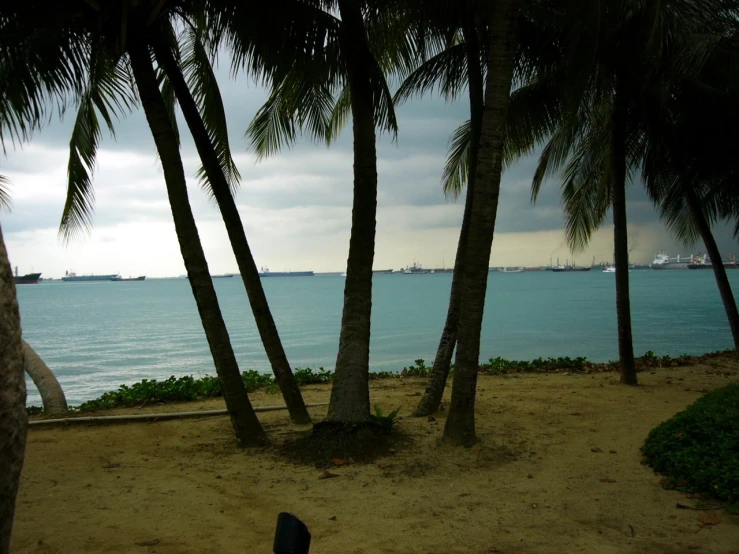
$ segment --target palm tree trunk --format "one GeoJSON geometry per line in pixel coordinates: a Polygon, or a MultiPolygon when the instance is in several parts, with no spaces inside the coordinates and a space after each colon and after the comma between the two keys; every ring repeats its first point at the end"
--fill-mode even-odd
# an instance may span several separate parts
{"type": "Polygon", "coordinates": [[[701,207],[700,202],[694,190],[686,185],[685,190],[687,204],[704,243],[708,255],[712,261],[712,266],[719,290],[729,323],[734,343],[734,348],[739,350],[739,314],[731,287],[720,253],[709,224],[701,207]]]}
{"type": "Polygon", "coordinates": [[[142,36],[130,36],[127,45],[132,70],[141,102],[159,154],[164,173],[168,196],[183,259],[223,392],[224,398],[239,445],[244,447],[260,445],[266,443],[266,436],[249,401],[225,324],[223,320],[196,225],[188,199],[186,181],[177,139],[173,129],[162,97],[158,87],[147,44],[142,36]]]}
{"type": "Polygon", "coordinates": [[[354,182],[351,232],[344,293],[344,301],[338,352],[327,420],[331,422],[363,422],[370,420],[369,379],[369,355],[371,328],[372,288],[372,270],[375,244],[377,201],[377,163],[374,118],[374,106],[370,68],[372,61],[360,6],[356,0],[339,0],[338,5],[342,21],[342,45],[345,51],[350,93],[353,124],[354,182]]]}
{"type": "Polygon", "coordinates": [[[613,194],[614,247],[616,291],[616,299],[620,368],[620,382],[629,385],[637,385],[637,377],[634,357],[631,322],[629,278],[628,239],[626,211],[626,129],[628,113],[627,107],[624,103],[624,95],[621,89],[622,85],[617,82],[614,100],[611,145],[611,163],[613,194]]]}
{"type": "Polygon", "coordinates": [[[0,228],[0,554],[9,554],[16,500],[24,457],[28,420],[26,409],[26,392],[21,341],[21,328],[19,311],[13,275],[0,228]]]}
{"type": "Polygon", "coordinates": [[[479,365],[480,339],[489,268],[489,263],[499,199],[503,152],[509,99],[512,82],[515,46],[515,21],[518,9],[518,0],[499,0],[493,4],[489,29],[490,37],[485,98],[474,186],[470,225],[464,270],[457,350],[450,408],[444,431],[444,439],[454,444],[468,446],[476,442],[475,425],[475,405],[476,387],[479,365]]]}
{"type": "Polygon", "coordinates": [[[307,424],[311,421],[300,390],[291,369],[266,297],[255,261],[251,252],[237,206],[223,172],[216,152],[188,86],[170,50],[160,37],[153,37],[153,43],[157,59],[167,74],[195,143],[207,175],[214,196],[221,212],[249,300],[259,333],[278,385],[281,391],[293,423],[307,424]]]}
{"type": "Polygon", "coordinates": [[[474,186],[474,178],[477,167],[477,151],[479,146],[484,100],[484,86],[480,62],[480,51],[477,32],[470,16],[463,29],[466,48],[468,68],[468,85],[470,102],[471,134],[468,179],[465,206],[456,255],[447,316],[430,376],[428,385],[413,415],[419,417],[431,415],[439,410],[450,369],[453,353],[457,342],[464,263],[468,238],[474,186]]]}
{"type": "Polygon", "coordinates": [[[60,416],[65,415],[68,411],[68,406],[64,392],[55,376],[43,360],[25,340],[22,340],[22,344],[24,359],[24,370],[30,376],[38,390],[42,400],[44,414],[48,416],[60,416]]]}

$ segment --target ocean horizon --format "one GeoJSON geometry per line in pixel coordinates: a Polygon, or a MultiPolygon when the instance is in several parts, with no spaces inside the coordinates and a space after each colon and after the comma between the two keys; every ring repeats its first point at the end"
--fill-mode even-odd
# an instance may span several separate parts
{"type": "MultiPolygon", "coordinates": [[[[115,388],[144,379],[163,379],[172,376],[216,374],[187,279],[153,279],[139,282],[48,282],[17,287],[24,336],[57,376],[70,404],[78,404],[115,388]]],[[[584,356],[594,361],[606,361],[618,358],[614,276],[595,269],[589,272],[557,273],[548,272],[490,273],[481,344],[481,361],[496,357],[528,361],[537,357],[584,356]]],[[[659,355],[699,354],[734,347],[712,271],[630,271],[634,348],[638,356],[650,350],[659,355]]],[[[452,274],[445,273],[414,275],[375,275],[373,282],[373,307],[370,361],[371,371],[399,371],[420,358],[432,363],[446,315],[452,274]]],[[[316,275],[312,277],[286,277],[263,279],[264,287],[291,366],[333,369],[337,352],[345,278],[337,275],[316,275]]],[[[241,278],[237,276],[213,281],[241,370],[271,371],[259,337],[241,278]]],[[[28,404],[40,405],[40,397],[29,379],[28,404]]],[[[729,272],[733,288],[739,287],[739,272],[729,272]]]]}

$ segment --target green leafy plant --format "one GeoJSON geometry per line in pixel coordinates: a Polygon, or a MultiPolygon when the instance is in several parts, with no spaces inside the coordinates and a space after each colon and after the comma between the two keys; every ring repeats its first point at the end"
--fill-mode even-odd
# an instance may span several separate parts
{"type": "Polygon", "coordinates": [[[416,359],[412,365],[402,368],[401,374],[406,377],[425,377],[429,375],[431,368],[427,367],[424,359],[416,359]]]}
{"type": "Polygon", "coordinates": [[[731,384],[706,394],[682,411],[652,430],[641,449],[648,462],[656,472],[666,475],[672,485],[685,491],[697,493],[724,501],[730,504],[739,505],[739,384],[731,384]]]}
{"type": "Polygon", "coordinates": [[[399,407],[389,413],[385,415],[382,410],[378,405],[374,405],[375,414],[371,416],[373,423],[382,428],[388,430],[392,428],[396,421],[399,412],[401,408],[399,407]]]}

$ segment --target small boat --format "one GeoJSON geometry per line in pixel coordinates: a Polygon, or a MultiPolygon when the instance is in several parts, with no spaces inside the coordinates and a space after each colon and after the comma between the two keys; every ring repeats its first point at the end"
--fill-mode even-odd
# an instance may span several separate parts
{"type": "Polygon", "coordinates": [[[522,267],[510,268],[504,267],[499,270],[499,272],[506,273],[522,273],[526,270],[522,267]]]}
{"type": "Polygon", "coordinates": [[[603,273],[615,273],[616,271],[616,270],[615,266],[608,266],[603,269],[603,273]]]}

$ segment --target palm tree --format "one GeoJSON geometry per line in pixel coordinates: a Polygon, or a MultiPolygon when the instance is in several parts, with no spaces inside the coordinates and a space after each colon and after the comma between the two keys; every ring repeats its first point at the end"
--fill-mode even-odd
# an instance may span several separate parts
{"type": "MultiPolygon", "coordinates": [[[[26,392],[22,350],[20,317],[12,271],[2,234],[0,228],[0,335],[2,339],[0,343],[0,554],[9,554],[11,534],[21,471],[23,465],[28,419],[26,408],[26,392]]],[[[4,125],[5,121],[0,120],[0,124],[4,125]]]]}
{"type": "MultiPolygon", "coordinates": [[[[457,341],[466,248],[468,238],[478,151],[484,101],[484,85],[482,62],[483,54],[474,5],[457,6],[455,10],[443,5],[432,5],[428,14],[429,6],[424,4],[421,20],[431,19],[434,25],[441,27],[441,34],[452,34],[452,42],[407,76],[395,96],[396,103],[404,101],[414,95],[420,95],[437,85],[447,99],[453,99],[467,86],[470,105],[470,120],[453,135],[450,156],[442,178],[443,189],[448,196],[457,198],[466,179],[467,189],[463,219],[458,242],[451,287],[448,311],[426,390],[413,414],[418,417],[430,415],[439,409],[450,370],[453,355],[457,341]]],[[[427,38],[433,45],[438,39],[431,33],[427,38]]]]}
{"type": "Polygon", "coordinates": [[[734,188],[736,165],[733,154],[737,145],[735,126],[739,119],[737,107],[737,83],[730,68],[736,69],[739,56],[736,20],[728,19],[725,32],[699,37],[689,42],[673,63],[675,74],[669,81],[660,118],[653,118],[648,131],[651,135],[650,148],[642,173],[648,191],[667,226],[686,244],[692,244],[699,238],[703,241],[710,259],[732,334],[735,349],[739,349],[739,314],[731,287],[710,225],[722,217],[737,220],[736,204],[729,203],[729,212],[725,208],[725,191],[731,194],[734,188]]]}
{"type": "Polygon", "coordinates": [[[484,104],[475,172],[471,214],[465,254],[455,369],[450,407],[444,430],[444,439],[454,444],[469,445],[476,441],[474,410],[479,359],[481,327],[487,286],[489,260],[493,239],[503,164],[503,150],[510,92],[513,80],[516,45],[515,25],[522,5],[518,0],[498,0],[482,18],[487,26],[489,39],[484,104]]]}
{"type": "Polygon", "coordinates": [[[275,30],[243,5],[234,5],[227,18],[229,25],[227,32],[237,67],[259,67],[269,79],[272,89],[269,99],[257,114],[248,131],[254,147],[260,155],[272,154],[282,145],[295,139],[297,129],[307,129],[314,137],[331,141],[343,126],[350,112],[352,117],[354,168],[352,220],[339,345],[330,403],[326,421],[330,423],[365,422],[370,421],[369,378],[369,356],[372,298],[372,269],[375,245],[377,197],[377,161],[375,126],[395,132],[396,124],[391,99],[383,69],[392,63],[394,53],[385,49],[383,40],[394,35],[389,31],[397,22],[390,7],[381,2],[367,3],[357,0],[316,1],[310,0],[282,0],[284,16],[275,30]],[[305,48],[306,36],[312,40],[310,47],[305,48]]]}
{"type": "MultiPolygon", "coordinates": [[[[218,115],[217,124],[208,129],[177,61],[166,38],[174,34],[170,28],[151,33],[151,38],[158,63],[164,71],[181,108],[201,158],[209,190],[215,199],[222,214],[261,338],[293,423],[307,424],[311,421],[301,393],[289,364],[261,282],[258,270],[250,249],[230,185],[225,173],[223,168],[228,168],[232,177],[238,174],[232,165],[230,153],[225,147],[219,155],[214,143],[228,146],[225,115],[219,102],[210,102],[203,111],[215,110],[218,115]],[[219,140],[212,140],[214,136],[219,140]]],[[[195,30],[191,30],[189,40],[189,56],[182,64],[191,68],[190,74],[198,82],[217,87],[206,52],[195,30]]],[[[214,95],[204,91],[201,84],[197,89],[202,100],[206,100],[214,95]]]]}
{"type": "Polygon", "coordinates": [[[631,328],[628,265],[628,249],[625,189],[635,170],[643,165],[649,115],[660,111],[660,92],[670,59],[688,36],[706,31],[716,25],[723,7],[723,1],[697,3],[690,0],[676,0],[648,6],[639,2],[614,2],[603,0],[591,3],[574,24],[567,40],[559,43],[563,51],[575,54],[538,69],[531,82],[514,94],[511,112],[520,113],[535,109],[535,103],[544,103],[546,109],[536,108],[541,117],[512,133],[516,137],[509,146],[509,153],[527,152],[544,136],[548,135],[532,185],[532,199],[536,198],[544,179],[554,175],[563,168],[561,184],[565,210],[567,239],[573,249],[586,245],[593,231],[604,221],[609,209],[613,208],[619,348],[622,384],[637,385],[631,328]]]}
{"type": "MultiPolygon", "coordinates": [[[[71,6],[63,5],[55,19],[56,24],[63,23],[63,31],[36,34],[36,42],[19,33],[18,52],[11,49],[10,53],[20,53],[21,59],[8,59],[3,62],[19,71],[25,58],[35,61],[36,52],[54,52],[53,44],[48,48],[49,36],[70,39],[66,42],[58,41],[57,50],[69,45],[73,60],[86,59],[82,72],[74,72],[67,66],[73,92],[79,93],[77,117],[70,146],[69,193],[60,231],[65,235],[89,224],[92,201],[92,184],[90,174],[100,137],[98,113],[112,130],[114,115],[132,106],[133,96],[129,89],[132,78],[155,140],[164,172],[168,195],[182,254],[238,442],[244,446],[262,444],[266,439],[248,398],[221,314],[188,199],[177,134],[171,123],[170,114],[161,93],[149,50],[149,29],[171,15],[162,2],[151,6],[137,3],[81,3],[71,6]]],[[[25,81],[32,90],[42,90],[45,84],[44,64],[27,64],[31,72],[24,75],[25,81]]],[[[38,31],[30,14],[41,9],[32,2],[14,4],[17,13],[29,18],[26,29],[38,31]]],[[[52,67],[60,65],[58,58],[41,60],[52,67]]]]}

